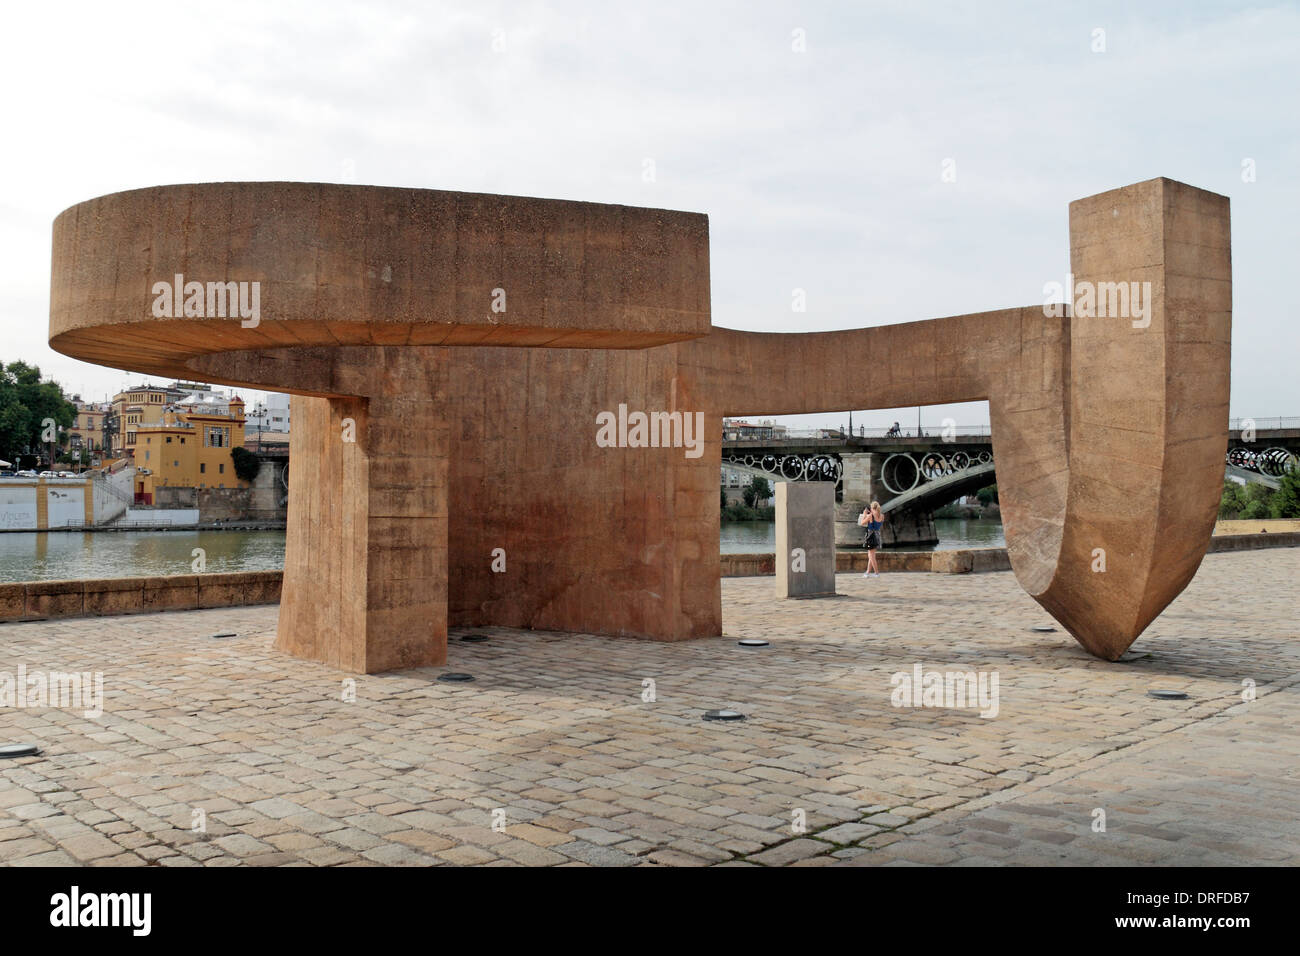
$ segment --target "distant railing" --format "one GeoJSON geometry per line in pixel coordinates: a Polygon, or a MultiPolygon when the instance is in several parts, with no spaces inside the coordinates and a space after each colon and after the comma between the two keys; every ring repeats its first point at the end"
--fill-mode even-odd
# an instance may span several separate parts
{"type": "MultiPolygon", "coordinates": [[[[759,434],[741,434],[734,428],[724,428],[724,441],[756,441],[777,442],[787,440],[840,440],[851,437],[845,429],[809,428],[787,428],[759,434]]],[[[1285,430],[1300,430],[1300,417],[1270,417],[1266,418],[1231,418],[1229,424],[1229,431],[1238,434],[1251,427],[1256,431],[1285,430]]],[[[947,437],[991,437],[991,427],[987,425],[958,425],[945,428],[941,423],[922,426],[921,438],[943,440],[947,437]]],[[[908,427],[900,424],[898,433],[889,428],[856,426],[852,430],[851,438],[856,439],[866,438],[884,440],[916,440],[917,426],[908,427]]]]}
{"type": "Polygon", "coordinates": [[[134,495],[114,485],[107,478],[101,479],[103,489],[112,497],[116,498],[117,500],[130,506],[134,504],[134,495]]]}
{"type": "Polygon", "coordinates": [[[1229,421],[1229,432],[1239,433],[1251,427],[1256,431],[1267,430],[1289,430],[1300,429],[1300,417],[1274,417],[1270,418],[1234,418],[1229,421]]]}
{"type": "MultiPolygon", "coordinates": [[[[724,441],[775,441],[812,439],[817,440],[844,440],[851,436],[844,430],[803,428],[803,429],[788,428],[783,431],[767,435],[738,435],[733,438],[734,429],[724,429],[724,441]]],[[[991,437],[990,425],[959,425],[946,428],[942,424],[923,426],[922,438],[942,440],[947,437],[991,437]]],[[[901,426],[897,432],[887,427],[871,427],[857,426],[852,429],[852,439],[866,438],[884,440],[916,440],[916,427],[908,428],[901,426]]]]}
{"type": "Polygon", "coordinates": [[[181,528],[189,528],[198,523],[197,517],[192,521],[173,521],[154,519],[143,516],[123,516],[112,520],[103,527],[117,528],[128,527],[166,527],[173,526],[181,528]]]}

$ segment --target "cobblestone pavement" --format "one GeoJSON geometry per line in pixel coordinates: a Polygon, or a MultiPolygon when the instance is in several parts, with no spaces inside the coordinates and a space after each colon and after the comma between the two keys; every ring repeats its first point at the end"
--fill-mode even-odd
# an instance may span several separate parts
{"type": "Polygon", "coordinates": [[[0,863],[169,865],[571,864],[1294,864],[1300,861],[1300,648],[1296,620],[1300,548],[1210,555],[1192,585],[1135,645],[1137,660],[1112,665],[1088,657],[1064,634],[1031,631],[1050,621],[1008,574],[838,576],[838,598],[777,602],[771,577],[723,580],[725,638],[671,644],[496,628],[453,631],[450,667],[355,678],[355,702],[344,701],[347,675],[273,651],[276,607],[245,608],[0,625],[0,671],[103,671],[104,714],[90,720],[79,709],[0,709],[0,741],[38,741],[44,755],[0,762],[0,863]],[[975,707],[893,707],[891,675],[922,670],[971,671],[998,676],[998,714],[985,719],[975,707]],[[730,707],[749,715],[744,722],[705,722],[702,713],[730,707]],[[1188,700],[1153,700],[1150,688],[1186,690],[1188,700]],[[436,683],[445,670],[470,672],[474,683],[436,683]],[[767,638],[767,649],[740,649],[739,637],[767,638]],[[1254,680],[1258,699],[1243,701],[1244,680],[1254,680]],[[467,633],[487,634],[487,643],[460,642],[467,633]]]}

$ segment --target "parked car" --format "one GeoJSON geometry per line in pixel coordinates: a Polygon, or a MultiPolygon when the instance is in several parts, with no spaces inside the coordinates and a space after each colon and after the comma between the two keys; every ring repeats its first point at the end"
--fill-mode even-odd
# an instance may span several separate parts
{"type": "Polygon", "coordinates": [[[57,478],[75,478],[78,476],[74,473],[69,471],[61,471],[57,472],[57,478]]]}
{"type": "Polygon", "coordinates": [[[33,478],[38,477],[36,472],[32,470],[21,470],[17,472],[17,477],[29,478],[33,478]]]}
{"type": "Polygon", "coordinates": [[[17,477],[17,473],[11,470],[0,470],[0,478],[6,478],[17,477]]]}

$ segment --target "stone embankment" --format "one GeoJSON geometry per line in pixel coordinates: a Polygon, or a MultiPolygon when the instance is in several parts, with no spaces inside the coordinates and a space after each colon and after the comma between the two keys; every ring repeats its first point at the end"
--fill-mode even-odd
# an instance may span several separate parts
{"type": "MultiPolygon", "coordinates": [[[[268,604],[280,601],[282,571],[260,571],[141,577],[27,582],[0,584],[0,622],[98,616],[268,604]]],[[[992,548],[926,552],[880,551],[877,557],[881,572],[916,572],[963,573],[1011,570],[1006,548],[992,548]]],[[[1209,549],[1210,553],[1276,547],[1300,547],[1300,532],[1215,536],[1209,549]]],[[[775,555],[761,554],[722,554],[722,576],[727,577],[775,575],[775,555]]],[[[867,554],[861,551],[841,551],[836,554],[836,571],[842,573],[866,570],[867,554]]]]}

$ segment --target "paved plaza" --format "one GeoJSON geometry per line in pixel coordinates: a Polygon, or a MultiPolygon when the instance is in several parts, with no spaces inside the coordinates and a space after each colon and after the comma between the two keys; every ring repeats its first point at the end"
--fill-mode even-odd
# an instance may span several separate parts
{"type": "Polygon", "coordinates": [[[1052,621],[1006,573],[839,575],[834,599],[777,601],[772,577],[723,579],[724,638],[675,643],[489,628],[452,630],[449,666],[356,677],[273,651],[276,606],[0,625],[0,672],[103,671],[104,715],[93,720],[76,709],[0,709],[0,742],[37,742],[44,754],[0,763],[0,863],[128,865],[521,865],[1300,864],[1300,641],[1296,620],[1300,548],[1208,555],[1193,583],[1136,643],[1129,662],[1109,664],[1089,656],[1066,634],[1032,631],[1052,621]],[[978,707],[894,707],[892,676],[922,670],[997,677],[997,715],[983,718],[978,707]],[[706,709],[743,711],[744,722],[705,722],[706,709]],[[1186,691],[1187,700],[1155,700],[1149,689],[1186,691]],[[472,683],[437,682],[448,671],[472,673],[472,683]],[[741,649],[739,638],[765,638],[767,648],[741,649]]]}

